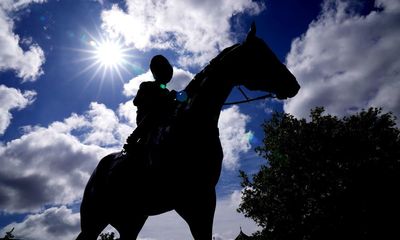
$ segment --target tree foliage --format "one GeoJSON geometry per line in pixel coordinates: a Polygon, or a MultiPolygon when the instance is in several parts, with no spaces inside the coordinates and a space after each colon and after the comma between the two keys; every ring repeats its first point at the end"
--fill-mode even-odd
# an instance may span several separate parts
{"type": "Polygon", "coordinates": [[[5,236],[2,238],[0,238],[0,240],[17,240],[13,234],[11,233],[15,230],[14,229],[13,227],[10,231],[6,232],[5,236]]]}
{"type": "Polygon", "coordinates": [[[120,238],[115,238],[115,233],[113,232],[109,233],[101,233],[100,236],[100,240],[117,240],[120,238]]]}
{"type": "Polygon", "coordinates": [[[398,237],[399,215],[400,167],[400,131],[395,125],[395,119],[391,113],[382,114],[380,109],[370,108],[352,116],[341,119],[330,115],[324,115],[324,108],[317,108],[311,111],[311,121],[299,120],[288,114],[276,113],[271,120],[263,125],[265,136],[263,143],[256,151],[268,161],[251,180],[245,173],[241,172],[244,190],[241,204],[238,210],[254,220],[263,229],[257,235],[262,239],[387,239],[382,236],[393,234],[398,237]]]}

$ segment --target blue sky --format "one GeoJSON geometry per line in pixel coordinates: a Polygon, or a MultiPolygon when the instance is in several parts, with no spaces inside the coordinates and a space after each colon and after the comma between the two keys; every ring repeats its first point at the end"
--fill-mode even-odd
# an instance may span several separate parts
{"type": "MultiPolygon", "coordinates": [[[[257,23],[257,35],[266,41],[297,78],[302,88],[298,95],[292,99],[284,101],[269,100],[227,107],[222,112],[219,124],[225,157],[222,175],[217,187],[218,203],[214,227],[215,239],[223,240],[232,239],[237,235],[240,225],[248,235],[257,230],[256,224],[235,212],[240,200],[240,181],[237,170],[242,169],[251,174],[265,161],[256,156],[254,148],[260,144],[263,137],[261,123],[270,117],[272,111],[285,111],[297,117],[307,117],[310,109],[316,106],[324,106],[329,114],[344,116],[374,105],[400,116],[400,58],[400,25],[400,4],[398,0],[312,0],[308,1],[278,0],[253,1],[249,0],[191,1],[79,0],[1,0],[0,8],[0,167],[0,234],[14,227],[17,235],[26,239],[72,239],[79,232],[79,206],[85,184],[100,158],[110,152],[120,150],[126,138],[135,127],[135,109],[131,102],[141,82],[151,80],[148,63],[152,56],[161,53],[169,58],[174,67],[174,78],[168,88],[179,90],[221,50],[244,39],[252,20],[257,23]],[[100,57],[106,41],[120,49],[122,57],[100,57]],[[115,62],[106,62],[110,59],[121,59],[115,62]]],[[[174,212],[150,218],[140,235],[140,239],[190,239],[189,229],[174,212]]],[[[234,90],[229,99],[240,99],[238,92],[234,90]]],[[[251,97],[259,94],[246,91],[251,97]]]]}

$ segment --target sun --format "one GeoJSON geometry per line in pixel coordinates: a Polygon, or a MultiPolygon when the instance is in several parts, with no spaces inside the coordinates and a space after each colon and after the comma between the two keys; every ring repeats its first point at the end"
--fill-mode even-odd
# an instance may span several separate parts
{"type": "Polygon", "coordinates": [[[94,79],[101,72],[101,80],[108,79],[114,79],[115,74],[116,76],[117,74],[122,82],[122,71],[128,72],[128,70],[130,63],[131,54],[128,53],[133,49],[126,47],[122,45],[120,39],[112,39],[102,38],[101,40],[97,40],[93,38],[90,42],[89,40],[90,50],[86,51],[91,56],[86,60],[92,60],[89,62],[92,62],[84,71],[91,69],[95,69],[93,77],[94,79]]]}
{"type": "Polygon", "coordinates": [[[83,62],[87,63],[85,67],[78,72],[77,75],[82,74],[91,70],[93,72],[92,76],[90,80],[95,79],[99,79],[102,81],[106,79],[110,79],[113,80],[117,75],[121,81],[123,81],[122,72],[129,73],[132,68],[133,63],[132,54],[132,48],[125,47],[120,39],[108,38],[103,38],[97,39],[89,35],[91,39],[83,41],[86,46],[86,49],[74,49],[84,54],[80,59],[79,62],[83,62]]]}
{"type": "Polygon", "coordinates": [[[96,37],[89,33],[87,33],[80,38],[80,44],[85,46],[82,48],[75,48],[70,49],[77,52],[76,64],[79,64],[77,71],[72,78],[76,78],[79,76],[89,74],[84,87],[85,88],[94,82],[99,85],[99,89],[101,89],[104,83],[111,83],[114,87],[114,82],[118,80],[123,83],[134,75],[143,71],[139,63],[141,58],[134,47],[129,47],[121,38],[109,37],[99,34],[100,37],[96,37]]]}
{"type": "Polygon", "coordinates": [[[108,68],[112,67],[115,68],[122,65],[126,60],[124,54],[124,49],[118,41],[104,40],[106,41],[92,43],[93,46],[94,44],[94,56],[97,62],[104,67],[108,68]]]}

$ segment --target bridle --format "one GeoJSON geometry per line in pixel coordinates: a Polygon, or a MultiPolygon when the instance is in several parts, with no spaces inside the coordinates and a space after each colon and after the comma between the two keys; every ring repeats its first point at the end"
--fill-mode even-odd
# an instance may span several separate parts
{"type": "Polygon", "coordinates": [[[238,89],[245,98],[246,100],[237,101],[229,102],[224,103],[223,105],[227,105],[240,104],[254,101],[269,98],[277,98],[276,95],[275,95],[271,93],[254,98],[249,98],[245,93],[240,87],[241,86],[237,86],[238,89]]]}
{"type": "MultiPolygon", "coordinates": [[[[253,98],[250,99],[240,87],[241,86],[237,85],[238,90],[239,90],[246,100],[236,101],[230,102],[226,102],[222,105],[227,105],[240,104],[254,101],[269,98],[277,98],[275,94],[269,93],[259,97],[253,98]]],[[[231,54],[235,51],[236,51],[243,45],[241,44],[236,44],[236,45],[231,48],[233,49],[230,49],[224,54],[216,61],[212,61],[212,64],[208,65],[209,68],[206,70],[209,71],[215,68],[215,65],[219,63],[217,62],[222,62],[222,60],[231,54]]]]}

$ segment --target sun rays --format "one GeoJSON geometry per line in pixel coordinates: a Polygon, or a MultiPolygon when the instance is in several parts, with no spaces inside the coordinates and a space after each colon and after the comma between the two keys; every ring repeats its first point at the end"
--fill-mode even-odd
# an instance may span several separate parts
{"type": "Polygon", "coordinates": [[[123,44],[121,39],[105,37],[94,38],[91,34],[87,33],[81,37],[80,41],[84,44],[84,48],[74,49],[73,50],[78,52],[77,57],[77,62],[81,67],[76,73],[74,78],[80,77],[87,74],[88,78],[83,88],[87,88],[90,83],[97,82],[99,92],[101,91],[105,82],[110,82],[112,86],[116,80],[117,80],[123,83],[129,78],[142,72],[141,67],[137,65],[138,61],[138,57],[135,58],[134,49],[126,46],[123,44]]]}

